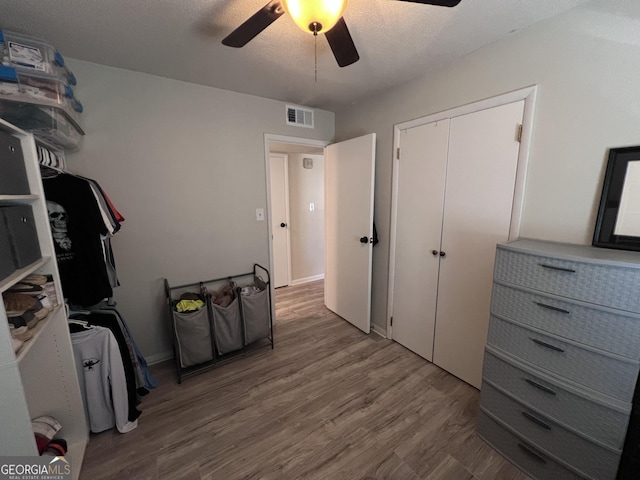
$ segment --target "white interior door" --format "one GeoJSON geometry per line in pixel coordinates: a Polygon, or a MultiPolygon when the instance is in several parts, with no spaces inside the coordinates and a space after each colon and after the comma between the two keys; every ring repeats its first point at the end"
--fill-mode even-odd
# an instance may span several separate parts
{"type": "Polygon", "coordinates": [[[287,165],[288,159],[286,154],[269,154],[271,202],[271,216],[270,220],[272,229],[273,259],[273,284],[275,288],[289,285],[290,281],[290,248],[288,196],[288,178],[287,165]]]}
{"type": "Polygon", "coordinates": [[[394,340],[428,360],[432,361],[435,318],[438,287],[439,255],[440,247],[450,119],[406,129],[400,133],[401,158],[396,160],[397,178],[395,265],[393,283],[393,322],[392,335],[394,340]]]}
{"type": "Polygon", "coordinates": [[[373,223],[374,176],[375,160],[375,133],[330,145],[325,150],[325,306],[366,333],[370,332],[372,245],[373,223]]]}
{"type": "Polygon", "coordinates": [[[451,121],[441,250],[447,255],[441,257],[433,361],[439,366],[477,388],[480,388],[484,348],[487,334],[496,244],[509,238],[514,192],[520,145],[516,137],[518,126],[523,122],[524,100],[453,118],[451,121]]]}

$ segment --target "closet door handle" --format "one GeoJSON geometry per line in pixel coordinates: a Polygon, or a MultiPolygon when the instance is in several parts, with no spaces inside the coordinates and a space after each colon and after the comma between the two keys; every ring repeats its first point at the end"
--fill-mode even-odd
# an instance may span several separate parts
{"type": "Polygon", "coordinates": [[[539,302],[534,301],[535,304],[543,308],[554,311],[566,314],[570,314],[570,311],[559,307],[554,306],[539,302]]]}
{"type": "Polygon", "coordinates": [[[520,412],[525,418],[547,430],[551,430],[551,426],[550,426],[543,421],[525,411],[520,412]]]}
{"type": "Polygon", "coordinates": [[[431,254],[432,253],[434,256],[437,256],[439,252],[437,251],[439,250],[432,250],[431,254]]]}
{"type": "Polygon", "coordinates": [[[521,443],[518,443],[517,446],[527,454],[537,461],[541,463],[546,464],[546,459],[529,447],[521,443]]]}
{"type": "Polygon", "coordinates": [[[282,222],[280,225],[281,228],[285,228],[287,225],[286,223],[282,222]]]}
{"type": "Polygon", "coordinates": [[[565,350],[561,348],[556,346],[542,341],[537,339],[531,338],[530,338],[532,341],[538,345],[558,352],[563,353],[565,350]]]}
{"type": "Polygon", "coordinates": [[[538,265],[544,268],[570,273],[574,273],[577,271],[575,270],[570,268],[560,267],[552,265],[540,263],[538,265]]]}
{"type": "Polygon", "coordinates": [[[555,396],[556,392],[550,388],[549,388],[534,381],[529,379],[524,379],[528,384],[544,392],[555,396]]]}
{"type": "Polygon", "coordinates": [[[440,257],[444,257],[446,256],[446,252],[442,251],[439,252],[440,257]]]}

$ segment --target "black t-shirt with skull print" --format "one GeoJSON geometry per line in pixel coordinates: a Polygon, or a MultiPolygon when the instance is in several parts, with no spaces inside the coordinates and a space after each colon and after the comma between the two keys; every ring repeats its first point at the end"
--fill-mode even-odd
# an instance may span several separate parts
{"type": "Polygon", "coordinates": [[[96,200],[89,184],[86,180],[67,174],[60,174],[52,178],[43,179],[47,207],[64,294],[70,303],[85,306],[93,305],[113,294],[107,273],[101,236],[108,233],[96,200]]]}

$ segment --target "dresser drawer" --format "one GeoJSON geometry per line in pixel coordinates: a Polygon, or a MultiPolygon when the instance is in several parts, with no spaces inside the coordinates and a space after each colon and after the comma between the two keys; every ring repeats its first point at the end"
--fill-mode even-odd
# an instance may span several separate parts
{"type": "Polygon", "coordinates": [[[562,297],[550,296],[505,285],[494,282],[491,307],[492,314],[538,328],[592,347],[638,360],[640,360],[640,315],[617,310],[593,307],[588,304],[565,301],[562,297]]]}
{"type": "Polygon", "coordinates": [[[487,344],[512,355],[538,367],[545,369],[577,384],[582,385],[625,402],[631,402],[638,374],[638,363],[632,360],[586,347],[584,348],[555,336],[547,335],[513,322],[492,316],[490,322],[487,344]]]}
{"type": "MultiPolygon", "coordinates": [[[[530,368],[513,359],[508,358],[488,347],[485,352],[483,371],[483,381],[506,391],[517,400],[527,404],[533,408],[566,425],[615,449],[621,449],[624,444],[626,430],[631,409],[631,405],[602,396],[590,396],[585,392],[563,383],[558,377],[551,376],[530,368]]],[[[480,394],[484,395],[484,383],[480,394]]]]}
{"type": "Polygon", "coordinates": [[[511,250],[498,246],[493,279],[500,281],[591,303],[634,312],[640,312],[640,269],[606,264],[573,261],[529,254],[511,250]]]}
{"type": "Polygon", "coordinates": [[[496,450],[521,469],[535,479],[542,480],[582,480],[582,478],[555,461],[551,456],[522,439],[509,429],[500,424],[481,411],[478,420],[478,435],[496,450]]]}
{"type": "Polygon", "coordinates": [[[514,400],[488,384],[483,384],[480,407],[487,413],[519,433],[522,437],[533,445],[542,448],[563,462],[586,476],[595,480],[614,479],[621,454],[621,450],[613,450],[599,445],[592,439],[587,439],[572,432],[562,425],[556,423],[539,412],[514,400]]]}

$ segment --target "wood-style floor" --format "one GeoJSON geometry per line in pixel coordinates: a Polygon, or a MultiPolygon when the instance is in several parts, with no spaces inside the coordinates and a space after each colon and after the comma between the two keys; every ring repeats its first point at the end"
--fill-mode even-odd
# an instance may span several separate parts
{"type": "Polygon", "coordinates": [[[524,480],[528,478],[494,451],[475,434],[479,392],[399,345],[373,334],[367,336],[323,307],[322,281],[276,290],[277,321],[274,350],[265,348],[177,384],[172,362],[151,367],[161,385],[143,400],[138,429],[124,435],[111,431],[91,435],[81,475],[82,480],[118,479],[163,480],[232,480],[249,479],[282,480],[314,479],[323,480],[497,480],[524,480]]]}

